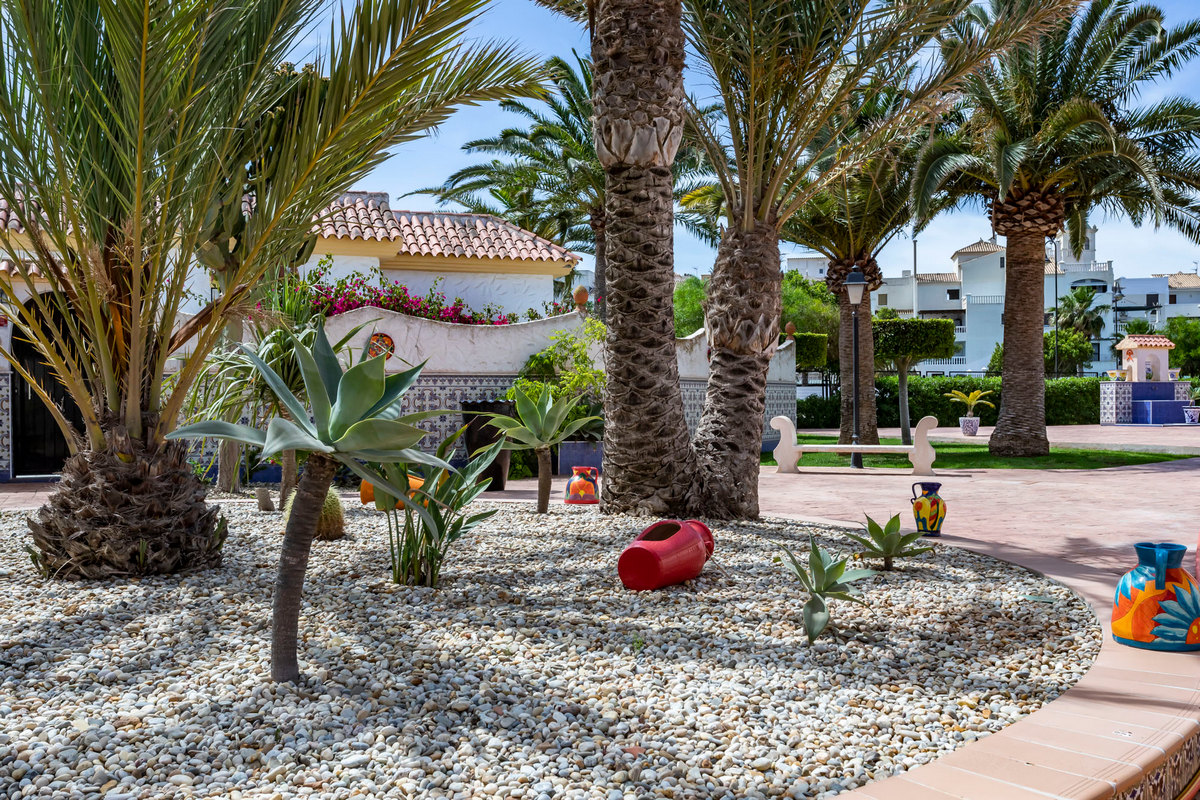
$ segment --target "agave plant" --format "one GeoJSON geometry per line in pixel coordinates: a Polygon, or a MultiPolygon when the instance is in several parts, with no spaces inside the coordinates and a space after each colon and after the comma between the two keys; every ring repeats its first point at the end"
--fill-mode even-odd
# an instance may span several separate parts
{"type": "Polygon", "coordinates": [[[560,443],[585,426],[599,419],[594,415],[567,421],[568,414],[580,401],[582,395],[571,396],[563,395],[557,401],[553,400],[551,386],[543,383],[533,398],[521,387],[515,387],[514,397],[518,419],[502,415],[491,415],[491,423],[505,434],[504,450],[534,450],[538,460],[538,490],[537,513],[547,513],[551,486],[551,467],[550,448],[560,443]]]}
{"type": "Polygon", "coordinates": [[[973,417],[975,407],[979,405],[995,408],[993,403],[982,398],[993,393],[992,390],[983,391],[981,390],[975,390],[968,394],[958,390],[953,390],[943,395],[950,398],[951,402],[958,402],[966,405],[966,417],[973,417]]]}
{"type": "Polygon", "coordinates": [[[933,547],[912,547],[922,536],[921,530],[906,534],[900,534],[900,515],[894,515],[885,526],[881,526],[868,515],[863,536],[847,532],[846,536],[862,546],[863,550],[859,555],[882,558],[884,571],[892,571],[895,558],[915,556],[931,551],[933,547]]]}
{"type": "Polygon", "coordinates": [[[413,449],[427,433],[413,424],[431,415],[431,411],[401,416],[402,397],[419,375],[424,364],[393,375],[385,375],[384,356],[366,359],[344,371],[322,327],[318,329],[312,348],[296,343],[295,352],[313,416],[276,371],[246,347],[245,353],[291,418],[275,417],[269,421],[266,431],[217,419],[184,426],[167,435],[169,439],[212,437],[260,447],[264,459],[289,449],[310,454],[295,492],[292,512],[285,530],[273,605],[271,672],[275,681],[296,681],[300,676],[297,658],[298,617],[307,565],[320,511],[339,463],[427,519],[430,512],[381,475],[365,466],[363,461],[421,463],[448,470],[453,469],[442,460],[413,449]]]}
{"type": "Polygon", "coordinates": [[[828,599],[844,600],[866,605],[857,592],[850,584],[856,581],[874,574],[874,570],[860,569],[846,570],[847,558],[835,560],[832,555],[816,544],[815,540],[810,535],[810,553],[807,565],[803,564],[789,548],[782,547],[787,557],[786,567],[798,578],[809,595],[809,599],[805,604],[802,611],[804,628],[810,645],[825,629],[829,623],[828,599]]]}

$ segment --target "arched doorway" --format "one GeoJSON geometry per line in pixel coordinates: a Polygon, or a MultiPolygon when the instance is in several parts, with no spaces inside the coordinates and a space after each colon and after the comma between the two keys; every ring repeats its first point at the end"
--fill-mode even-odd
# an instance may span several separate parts
{"type": "MultiPolygon", "coordinates": [[[[60,472],[69,452],[66,441],[51,414],[41,399],[15,370],[12,374],[12,475],[17,478],[47,476],[60,472]]],[[[76,406],[20,327],[16,327],[12,339],[12,353],[17,363],[48,391],[51,397],[64,411],[71,422],[82,429],[82,416],[76,406]]]]}

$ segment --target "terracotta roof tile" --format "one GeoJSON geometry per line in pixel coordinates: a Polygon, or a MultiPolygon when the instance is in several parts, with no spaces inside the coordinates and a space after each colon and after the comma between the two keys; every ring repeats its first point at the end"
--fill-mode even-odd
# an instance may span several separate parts
{"type": "Polygon", "coordinates": [[[1131,335],[1126,335],[1122,341],[1116,345],[1116,350],[1125,350],[1137,348],[1172,349],[1176,346],[1167,336],[1154,334],[1133,334],[1131,335]]]}
{"type": "Polygon", "coordinates": [[[956,272],[945,272],[941,273],[918,273],[916,277],[918,282],[941,283],[960,283],[960,278],[956,272]]]}
{"type": "Polygon", "coordinates": [[[0,259],[0,276],[11,279],[19,276],[23,273],[28,274],[28,276],[36,279],[42,277],[42,273],[36,263],[30,262],[15,262],[8,259],[0,259]]]}
{"type": "Polygon", "coordinates": [[[1045,262],[1044,269],[1044,275],[1064,275],[1065,273],[1060,267],[1056,269],[1054,262],[1049,260],[1045,262]]]}
{"type": "Polygon", "coordinates": [[[327,213],[314,223],[316,232],[323,237],[333,239],[357,239],[394,242],[398,244],[398,254],[563,262],[579,261],[579,257],[560,246],[496,217],[481,214],[401,211],[391,211],[387,194],[380,192],[347,192],[332,204],[327,213]]]}
{"type": "Polygon", "coordinates": [[[1200,274],[1182,271],[1171,274],[1156,274],[1152,277],[1166,277],[1168,280],[1168,287],[1172,289],[1200,289],[1200,274]]]}
{"type": "Polygon", "coordinates": [[[1002,252],[1006,249],[988,240],[981,239],[976,242],[961,248],[952,254],[952,259],[956,258],[960,255],[965,254],[972,254],[977,255],[988,254],[998,252],[1002,252]]]}

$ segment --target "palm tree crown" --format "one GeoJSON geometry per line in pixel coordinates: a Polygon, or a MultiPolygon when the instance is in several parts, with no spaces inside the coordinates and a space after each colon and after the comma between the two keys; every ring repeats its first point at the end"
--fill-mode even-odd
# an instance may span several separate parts
{"type": "Polygon", "coordinates": [[[1111,306],[1106,304],[1094,305],[1097,290],[1089,287],[1076,287],[1060,299],[1059,307],[1058,328],[1077,331],[1091,338],[1097,338],[1102,335],[1105,324],[1104,315],[1111,310],[1111,306]]]}

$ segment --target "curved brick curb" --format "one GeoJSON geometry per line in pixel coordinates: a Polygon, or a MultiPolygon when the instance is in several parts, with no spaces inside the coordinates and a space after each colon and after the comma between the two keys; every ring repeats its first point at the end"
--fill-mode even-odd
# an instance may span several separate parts
{"type": "Polygon", "coordinates": [[[1036,712],[998,732],[922,766],[841,795],[856,800],[1044,800],[1049,797],[1067,800],[1177,800],[1186,788],[1192,797],[1197,787],[1188,785],[1200,769],[1200,654],[1155,653],[1122,646],[1112,641],[1108,623],[1116,577],[1105,571],[1012,546],[946,535],[944,541],[1029,568],[1069,586],[1089,602],[1105,630],[1101,651],[1089,672],[1071,689],[1036,712]]]}

